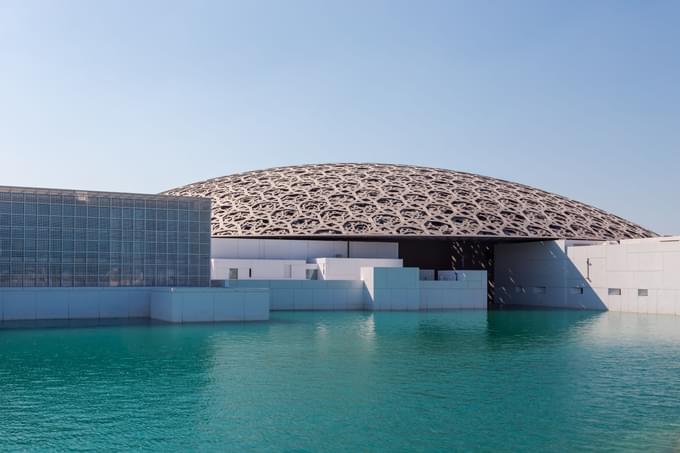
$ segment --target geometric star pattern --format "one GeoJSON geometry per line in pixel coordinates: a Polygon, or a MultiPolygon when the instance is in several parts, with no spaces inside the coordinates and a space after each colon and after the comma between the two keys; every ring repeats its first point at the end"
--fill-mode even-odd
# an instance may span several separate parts
{"type": "Polygon", "coordinates": [[[585,204],[531,187],[489,177],[455,171],[425,167],[385,164],[348,163],[344,164],[321,164],[281,167],[220,177],[165,191],[166,195],[199,196],[212,198],[212,237],[219,237],[366,237],[382,238],[422,236],[444,238],[465,238],[486,237],[509,238],[609,240],[654,237],[655,233],[621,218],[585,204]]]}

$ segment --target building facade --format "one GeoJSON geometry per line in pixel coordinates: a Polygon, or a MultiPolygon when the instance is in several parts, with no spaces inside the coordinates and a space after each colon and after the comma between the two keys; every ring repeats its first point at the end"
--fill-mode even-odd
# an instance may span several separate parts
{"type": "Polygon", "coordinates": [[[0,187],[0,287],[62,287],[209,286],[210,276],[210,230],[211,204],[209,199],[169,196],[10,187],[0,187]]]}
{"type": "Polygon", "coordinates": [[[2,321],[41,319],[95,319],[147,317],[175,322],[267,319],[269,310],[394,310],[485,309],[489,306],[532,305],[680,314],[680,271],[676,239],[662,238],[650,230],[596,208],[540,189],[487,177],[443,169],[385,164],[322,164],[261,170],[211,179],[153,195],[0,187],[0,314],[2,321]]]}
{"type": "Polygon", "coordinates": [[[602,310],[643,313],[680,315],[680,237],[668,237],[599,242],[589,241],[545,241],[528,243],[502,244],[496,246],[496,268],[497,302],[506,305],[602,310]]]}

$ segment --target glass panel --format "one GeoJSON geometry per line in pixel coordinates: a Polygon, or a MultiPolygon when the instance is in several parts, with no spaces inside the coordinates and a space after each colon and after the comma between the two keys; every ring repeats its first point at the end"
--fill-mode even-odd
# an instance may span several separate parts
{"type": "Polygon", "coordinates": [[[123,198],[84,192],[73,195],[56,191],[52,193],[34,193],[30,189],[18,189],[12,192],[0,192],[0,286],[67,286],[194,285],[208,286],[210,277],[210,200],[193,200],[172,198],[140,197],[123,198]]]}

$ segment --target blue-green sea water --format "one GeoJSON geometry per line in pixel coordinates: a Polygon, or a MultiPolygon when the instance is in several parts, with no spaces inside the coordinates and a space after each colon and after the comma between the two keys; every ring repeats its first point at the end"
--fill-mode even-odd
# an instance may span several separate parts
{"type": "Polygon", "coordinates": [[[0,330],[0,450],[96,450],[329,452],[362,451],[488,451],[498,452],[677,451],[680,447],[680,317],[567,311],[495,311],[422,313],[319,312],[273,313],[271,322],[215,325],[141,325],[0,330]]]}

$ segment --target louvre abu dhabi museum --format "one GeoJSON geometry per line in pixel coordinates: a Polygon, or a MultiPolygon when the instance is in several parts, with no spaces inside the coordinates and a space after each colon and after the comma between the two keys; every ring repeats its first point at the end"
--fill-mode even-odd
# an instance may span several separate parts
{"type": "Polygon", "coordinates": [[[259,238],[347,238],[379,238],[383,240],[420,239],[458,240],[475,238],[611,240],[651,237],[655,234],[635,224],[587,205],[530,187],[487,177],[447,170],[411,166],[372,164],[330,164],[277,168],[216,178],[167,191],[169,195],[212,198],[212,237],[259,238]]]}
{"type": "Polygon", "coordinates": [[[493,309],[514,306],[554,307],[673,314],[680,314],[680,237],[662,237],[643,227],[597,208],[561,196],[513,182],[449,170],[405,165],[352,163],[291,166],[235,174],[197,182],[153,195],[0,187],[0,300],[4,321],[30,319],[143,317],[172,322],[267,320],[271,310],[416,310],[493,309]]]}

